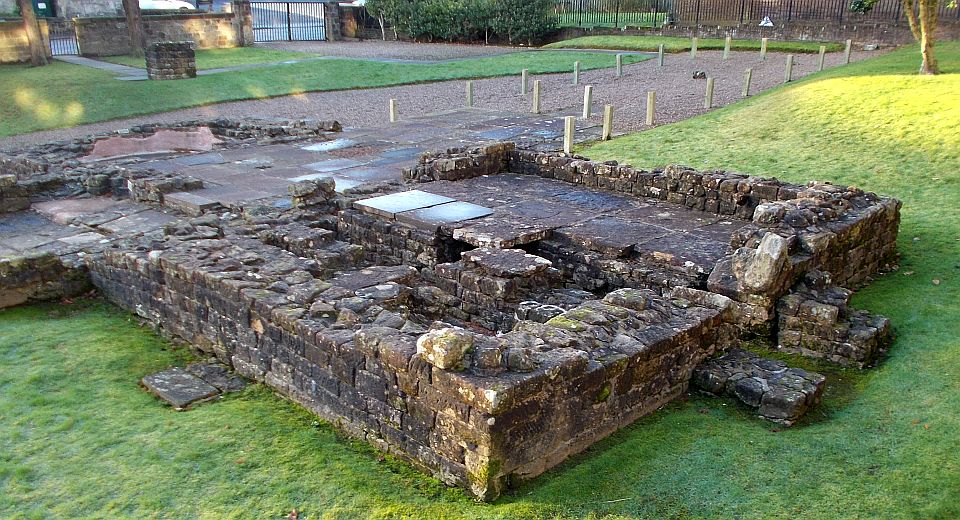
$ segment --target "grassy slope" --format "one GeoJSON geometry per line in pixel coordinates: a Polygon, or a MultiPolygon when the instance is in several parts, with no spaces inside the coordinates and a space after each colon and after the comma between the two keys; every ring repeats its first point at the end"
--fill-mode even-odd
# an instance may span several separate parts
{"type": "MultiPolygon", "coordinates": [[[[0,66],[0,99],[11,100],[0,105],[0,136],[13,135],[39,130],[63,127],[234,100],[253,99],[305,92],[377,87],[433,81],[500,76],[518,74],[526,67],[533,74],[570,71],[574,61],[580,61],[584,70],[614,66],[614,56],[603,53],[558,52],[526,52],[438,64],[383,63],[345,59],[335,59],[268,67],[211,75],[189,80],[154,82],[145,81],[135,82],[113,80],[110,74],[98,70],[56,62],[46,67],[36,68],[20,65],[0,66]]],[[[634,63],[648,58],[640,56],[624,56],[625,63],[634,63]]]]}
{"type": "MultiPolygon", "coordinates": [[[[548,44],[544,48],[629,50],[640,51],[657,51],[660,44],[664,44],[666,52],[683,52],[691,49],[691,39],[687,38],[652,36],[615,36],[586,36],[548,44]]],[[[828,53],[843,50],[843,45],[836,43],[785,41],[769,40],[767,49],[772,52],[791,52],[814,53],[819,52],[819,45],[826,45],[828,53]]],[[[698,42],[698,50],[722,50],[725,45],[724,39],[700,38],[698,42]]],[[[761,45],[760,40],[732,40],[731,49],[736,50],[759,50],[761,45]]]]}
{"type": "MultiPolygon", "coordinates": [[[[888,360],[875,370],[831,370],[826,402],[799,426],[781,432],[728,401],[693,397],[637,422],[494,505],[479,505],[391,460],[380,464],[369,449],[336,437],[327,427],[312,428],[312,416],[258,388],[186,413],[172,413],[136,387],[137,377],[185,358],[118,312],[97,304],[31,306],[0,312],[0,517],[153,516],[186,517],[277,517],[296,506],[308,517],[439,518],[553,518],[557,517],[744,518],[954,518],[960,516],[960,465],[955,453],[960,437],[960,319],[960,223],[954,212],[960,205],[957,105],[939,94],[956,93],[960,75],[914,78],[915,54],[901,52],[833,71],[689,121],[606,143],[588,151],[597,158],[626,158],[639,165],[680,161],[700,167],[716,165],[800,181],[814,177],[846,182],[902,197],[905,203],[901,240],[902,272],[881,278],[858,295],[857,304],[892,317],[899,335],[888,360]],[[844,72],[855,77],[835,81],[844,72]]],[[[947,71],[960,71],[960,45],[943,45],[942,60],[947,71]]]]}
{"type": "MultiPolygon", "coordinates": [[[[198,70],[204,70],[242,65],[268,63],[309,58],[316,55],[306,53],[283,51],[252,47],[244,47],[240,48],[196,50],[196,61],[198,70]]],[[[141,58],[135,58],[131,56],[109,56],[98,58],[103,61],[141,68],[145,68],[145,60],[141,58]]]]}

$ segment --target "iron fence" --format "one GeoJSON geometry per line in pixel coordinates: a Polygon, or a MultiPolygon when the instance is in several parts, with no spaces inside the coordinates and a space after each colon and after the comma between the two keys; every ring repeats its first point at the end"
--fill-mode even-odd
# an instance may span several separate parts
{"type": "Polygon", "coordinates": [[[49,43],[52,56],[75,55],[79,54],[79,50],[77,40],[75,28],[70,23],[64,24],[48,23],[49,31],[49,43]]]}
{"type": "Polygon", "coordinates": [[[253,18],[253,26],[254,38],[256,42],[280,41],[315,41],[326,40],[326,34],[324,16],[324,4],[317,2],[293,1],[289,2],[252,2],[251,7],[253,18]]]}
{"type": "MultiPolygon", "coordinates": [[[[775,24],[798,21],[833,23],[872,22],[900,22],[906,19],[900,0],[880,0],[869,13],[858,13],[849,10],[850,0],[556,0],[556,13],[560,27],[592,27],[596,26],[619,27],[658,27],[666,23],[697,24],[732,24],[759,23],[767,17],[775,24]]],[[[941,2],[938,13],[942,20],[950,18],[960,20],[960,8],[950,6],[948,2],[941,2]]]]}

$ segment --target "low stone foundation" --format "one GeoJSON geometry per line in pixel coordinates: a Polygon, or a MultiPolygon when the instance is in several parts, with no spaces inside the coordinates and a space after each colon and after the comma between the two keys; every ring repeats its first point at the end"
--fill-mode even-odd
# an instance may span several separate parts
{"type": "Polygon", "coordinates": [[[170,80],[195,78],[197,75],[195,53],[192,42],[157,42],[150,45],[145,51],[148,77],[152,80],[170,80]]]}
{"type": "MultiPolygon", "coordinates": [[[[892,258],[901,203],[853,188],[814,183],[803,186],[727,172],[700,172],[677,166],[649,171],[562,155],[520,151],[508,143],[425,155],[405,176],[418,190],[395,181],[338,191],[336,181],[281,163],[265,165],[253,141],[288,142],[307,134],[324,141],[323,124],[232,124],[209,127],[222,141],[210,152],[153,160],[99,158],[84,162],[96,144],[83,140],[35,149],[6,163],[17,166],[15,187],[51,176],[79,194],[110,193],[123,201],[96,199],[102,212],[74,217],[63,207],[55,214],[93,235],[67,257],[81,259],[93,283],[108,299],[249,378],[264,383],[356,437],[404,458],[450,484],[462,486],[481,499],[493,499],[511,483],[536,476],[686,391],[697,366],[715,354],[735,348],[743,337],[789,335],[807,301],[840,294],[837,284],[860,283],[892,258]],[[284,192],[237,194],[235,170],[242,164],[259,179],[261,165],[283,174],[284,192]],[[814,287],[797,284],[817,270],[831,273],[833,282],[814,287]]],[[[823,379],[762,361],[721,358],[721,378],[702,377],[716,393],[734,393],[772,420],[790,423],[819,399],[823,379]]],[[[42,268],[9,260],[0,280],[5,290],[34,285],[39,292],[20,300],[43,297],[44,281],[28,277],[42,268]]],[[[307,145],[269,147],[280,157],[295,156],[298,164],[320,164],[307,145]]],[[[823,340],[825,331],[802,331],[823,340]]],[[[848,310],[836,310],[840,326],[848,310]]]]}

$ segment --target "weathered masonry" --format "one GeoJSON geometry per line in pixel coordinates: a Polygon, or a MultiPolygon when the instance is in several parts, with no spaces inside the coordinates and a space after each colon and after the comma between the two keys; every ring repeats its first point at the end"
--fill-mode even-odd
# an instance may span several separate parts
{"type": "Polygon", "coordinates": [[[46,145],[0,160],[0,206],[9,211],[0,221],[0,304],[7,305],[71,294],[92,283],[105,297],[254,380],[265,383],[344,430],[482,498],[493,499],[514,481],[533,477],[685,392],[692,381],[705,391],[739,397],[766,418],[789,425],[821,398],[823,376],[789,368],[734,349],[747,337],[783,344],[784,349],[859,367],[873,363],[886,350],[890,327],[886,319],[847,308],[850,292],[894,260],[900,201],[824,182],[801,186],[729,172],[694,170],[677,166],[651,171],[557,154],[519,150],[511,143],[452,149],[414,159],[402,148],[379,151],[378,160],[359,161],[381,141],[341,135],[337,123],[218,121],[139,127],[128,133],[46,145]],[[403,177],[375,178],[385,161],[407,156],[403,177]],[[27,241],[27,230],[50,241],[27,241]]]}

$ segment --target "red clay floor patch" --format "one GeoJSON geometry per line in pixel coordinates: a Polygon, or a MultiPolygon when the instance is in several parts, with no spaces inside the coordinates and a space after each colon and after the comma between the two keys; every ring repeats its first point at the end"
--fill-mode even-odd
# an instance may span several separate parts
{"type": "Polygon", "coordinates": [[[211,131],[208,127],[199,127],[191,130],[176,130],[162,129],[147,137],[135,137],[117,136],[104,139],[95,142],[93,151],[81,159],[85,161],[95,161],[103,159],[163,152],[186,151],[211,151],[214,145],[221,142],[211,131]]]}

